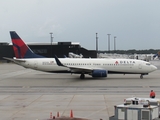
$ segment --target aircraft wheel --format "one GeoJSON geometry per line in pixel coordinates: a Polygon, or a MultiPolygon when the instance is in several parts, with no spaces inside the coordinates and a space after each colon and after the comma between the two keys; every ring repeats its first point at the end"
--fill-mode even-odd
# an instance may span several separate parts
{"type": "Polygon", "coordinates": [[[84,79],[85,77],[86,76],[82,73],[80,76],[80,79],[84,79]]]}
{"type": "Polygon", "coordinates": [[[143,79],[143,75],[141,73],[140,78],[141,79],[143,79]]]}

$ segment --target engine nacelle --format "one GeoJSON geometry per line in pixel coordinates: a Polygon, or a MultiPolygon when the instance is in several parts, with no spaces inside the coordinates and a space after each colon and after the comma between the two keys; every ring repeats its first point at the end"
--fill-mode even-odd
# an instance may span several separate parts
{"type": "Polygon", "coordinates": [[[92,77],[107,77],[107,75],[108,71],[104,70],[93,70],[92,73],[92,77]]]}

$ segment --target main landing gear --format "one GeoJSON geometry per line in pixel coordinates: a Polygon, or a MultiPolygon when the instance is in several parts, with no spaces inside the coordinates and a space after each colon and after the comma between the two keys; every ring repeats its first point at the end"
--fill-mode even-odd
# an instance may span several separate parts
{"type": "Polygon", "coordinates": [[[82,73],[81,72],[80,79],[84,79],[85,77],[84,73],[82,73]]]}
{"type": "Polygon", "coordinates": [[[140,77],[140,79],[143,79],[143,74],[141,74],[140,77]]]}

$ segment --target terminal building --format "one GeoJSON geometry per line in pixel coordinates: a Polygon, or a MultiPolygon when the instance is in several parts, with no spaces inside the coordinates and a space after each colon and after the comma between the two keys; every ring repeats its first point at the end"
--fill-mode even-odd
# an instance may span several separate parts
{"type": "MultiPolygon", "coordinates": [[[[78,55],[82,54],[83,56],[83,58],[95,58],[97,57],[97,53],[96,50],[88,50],[82,47],[81,47],[79,43],[69,42],[53,42],[55,43],[50,44],[52,43],[33,43],[27,44],[31,49],[34,53],[50,58],[54,57],[54,55],[56,55],[60,58],[63,58],[64,56],[68,57],[68,54],[71,52],[78,55]]],[[[2,43],[1,41],[0,46],[0,60],[4,60],[3,57],[7,57],[11,58],[15,57],[12,45],[8,43],[4,42],[2,43]]]]}

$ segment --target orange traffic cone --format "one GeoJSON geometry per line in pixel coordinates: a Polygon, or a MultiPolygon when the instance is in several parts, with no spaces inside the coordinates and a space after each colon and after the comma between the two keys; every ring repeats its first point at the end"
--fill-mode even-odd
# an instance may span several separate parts
{"type": "Polygon", "coordinates": [[[59,112],[57,112],[57,117],[59,117],[59,112]]]}
{"type": "Polygon", "coordinates": [[[70,116],[72,119],[73,117],[73,111],[71,109],[70,116]]]}

